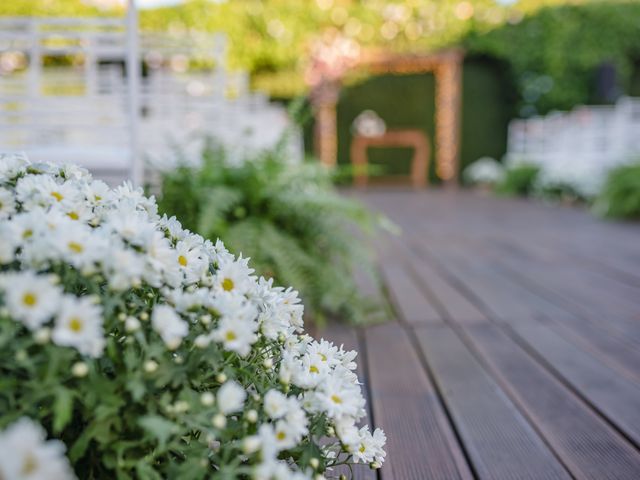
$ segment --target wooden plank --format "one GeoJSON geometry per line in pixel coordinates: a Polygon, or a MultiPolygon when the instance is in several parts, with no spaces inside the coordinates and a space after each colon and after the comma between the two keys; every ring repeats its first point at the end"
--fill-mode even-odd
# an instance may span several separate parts
{"type": "Polygon", "coordinates": [[[525,342],[532,347],[560,374],[605,415],[640,446],[640,386],[623,377],[607,366],[558,335],[554,331],[542,324],[520,323],[515,323],[511,326],[525,342]]]}
{"type": "Polygon", "coordinates": [[[477,477],[483,480],[508,480],[517,478],[521,480],[564,479],[572,478],[505,394],[487,374],[451,328],[443,325],[416,329],[416,335],[446,402],[474,467],[477,477]]]}
{"type": "MultiPolygon", "coordinates": [[[[338,346],[342,345],[345,350],[357,350],[360,356],[356,359],[358,364],[357,374],[359,379],[362,384],[362,390],[364,395],[367,400],[367,415],[363,423],[368,424],[373,429],[375,425],[371,417],[370,408],[370,400],[368,397],[368,379],[366,373],[365,359],[362,354],[362,349],[358,340],[357,333],[354,328],[341,324],[333,323],[328,325],[326,329],[321,332],[322,337],[338,346]]],[[[376,480],[377,476],[376,471],[371,469],[368,465],[353,465],[351,472],[347,466],[342,466],[335,469],[335,474],[344,474],[349,478],[353,478],[353,480],[376,480]]]]}
{"type": "Polygon", "coordinates": [[[384,428],[388,438],[387,450],[388,458],[381,471],[381,479],[386,480],[394,479],[447,480],[472,478],[463,454],[435,392],[406,332],[396,322],[365,329],[365,336],[373,415],[377,426],[384,428]]]}
{"type": "Polygon", "coordinates": [[[414,275],[433,296],[440,312],[449,318],[455,318],[458,322],[471,323],[487,320],[485,314],[466,298],[455,286],[451,284],[445,273],[437,269],[422,256],[420,248],[415,246],[420,243],[411,238],[407,239],[402,247],[408,260],[407,265],[414,273],[414,275]]]}
{"type": "Polygon", "coordinates": [[[559,319],[554,318],[545,320],[545,324],[550,326],[564,337],[582,348],[617,372],[635,382],[640,383],[640,347],[629,341],[623,336],[604,328],[605,319],[590,319],[567,316],[559,319]]]}
{"type": "Polygon", "coordinates": [[[575,478],[591,480],[637,480],[640,476],[640,455],[636,449],[555,378],[528,355],[497,327],[490,324],[469,326],[464,329],[505,389],[525,412],[575,478]]]}
{"type": "Polygon", "coordinates": [[[406,322],[413,324],[430,324],[442,322],[440,315],[434,306],[428,299],[424,291],[421,290],[421,286],[417,280],[411,276],[407,269],[401,264],[383,258],[381,261],[381,266],[386,285],[392,299],[399,313],[406,322]]]}

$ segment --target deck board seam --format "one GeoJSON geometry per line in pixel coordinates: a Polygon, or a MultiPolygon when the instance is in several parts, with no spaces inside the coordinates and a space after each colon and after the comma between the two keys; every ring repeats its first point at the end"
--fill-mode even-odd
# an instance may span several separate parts
{"type": "MultiPolygon", "coordinates": [[[[476,305],[482,312],[486,314],[490,321],[504,333],[530,357],[541,367],[545,370],[576,398],[584,404],[596,415],[601,418],[604,422],[627,442],[637,450],[640,451],[640,445],[625,432],[620,429],[611,419],[584,394],[578,389],[559,371],[532,346],[524,339],[507,323],[502,320],[497,320],[501,317],[494,312],[479,298],[471,291],[471,297],[467,297],[471,302],[477,302],[476,305]]],[[[445,278],[453,278],[464,286],[466,291],[469,288],[452,272],[444,267],[428,253],[427,259],[434,267],[439,269],[445,278]]],[[[463,290],[459,291],[464,294],[463,290]]]]}

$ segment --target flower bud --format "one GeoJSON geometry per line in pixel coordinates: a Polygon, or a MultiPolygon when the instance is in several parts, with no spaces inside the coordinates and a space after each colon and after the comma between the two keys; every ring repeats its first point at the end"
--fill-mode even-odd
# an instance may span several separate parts
{"type": "Polygon", "coordinates": [[[194,345],[198,348],[204,349],[205,348],[210,344],[210,340],[209,336],[201,334],[202,335],[198,335],[194,341],[194,345]]]}
{"type": "Polygon", "coordinates": [[[127,316],[126,315],[124,312],[122,312],[117,315],[117,319],[124,322],[125,321],[127,316]]]}
{"type": "Polygon", "coordinates": [[[273,368],[273,362],[271,358],[268,358],[264,360],[262,364],[266,369],[270,369],[273,368]]]}
{"type": "Polygon", "coordinates": [[[205,392],[201,394],[200,401],[203,406],[208,406],[206,407],[212,406],[215,402],[215,396],[210,392],[205,392]]]}
{"type": "Polygon", "coordinates": [[[154,373],[158,368],[158,363],[153,360],[148,360],[150,361],[145,362],[144,367],[145,372],[150,373],[154,373]]]}
{"type": "Polygon", "coordinates": [[[79,378],[84,377],[88,374],[89,369],[86,363],[82,362],[76,362],[72,367],[71,371],[74,376],[79,378]]]}
{"type": "Polygon", "coordinates": [[[314,457],[315,458],[311,458],[309,464],[310,462],[311,467],[315,470],[319,467],[319,461],[318,459],[314,457]]]}
{"type": "Polygon", "coordinates": [[[143,321],[147,321],[149,318],[149,316],[147,312],[142,312],[140,315],[140,319],[143,321]]]}
{"type": "Polygon", "coordinates": [[[212,424],[215,428],[222,429],[226,426],[227,421],[225,416],[221,414],[216,414],[212,419],[212,424]]]}
{"type": "Polygon", "coordinates": [[[259,437],[255,436],[250,436],[245,438],[242,445],[243,451],[247,455],[251,454],[255,452],[260,448],[261,444],[259,437]]]}
{"type": "Polygon", "coordinates": [[[43,327],[34,332],[34,338],[35,342],[41,345],[49,342],[51,337],[51,329],[48,327],[43,327]]]}
{"type": "Polygon", "coordinates": [[[246,417],[248,422],[249,421],[251,423],[256,423],[258,419],[258,413],[256,410],[252,409],[246,412],[246,417]]]}
{"type": "Polygon", "coordinates": [[[222,373],[219,373],[216,377],[216,381],[220,383],[224,383],[227,381],[227,377],[226,374],[222,373]]]}
{"type": "Polygon", "coordinates": [[[131,316],[126,318],[125,325],[125,330],[130,333],[139,330],[140,326],[140,321],[136,318],[131,316]]]}

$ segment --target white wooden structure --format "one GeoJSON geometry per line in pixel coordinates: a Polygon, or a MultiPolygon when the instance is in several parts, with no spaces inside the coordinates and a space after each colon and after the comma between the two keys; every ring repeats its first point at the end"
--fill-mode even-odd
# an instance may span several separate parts
{"type": "Polygon", "coordinates": [[[569,112],[555,112],[548,115],[521,120],[513,120],[509,127],[507,162],[529,162],[539,164],[543,173],[541,181],[551,183],[563,183],[574,186],[582,193],[589,195],[596,192],[605,176],[607,170],[614,166],[630,161],[640,159],[640,98],[623,97],[614,106],[581,106],[569,112]]]}
{"type": "MultiPolygon", "coordinates": [[[[165,163],[177,156],[196,157],[205,136],[213,136],[226,145],[258,149],[273,145],[290,124],[285,111],[270,104],[265,97],[249,93],[247,74],[226,71],[226,38],[221,35],[191,34],[175,36],[167,34],[138,34],[136,9],[130,8],[126,18],[42,18],[30,17],[0,18],[0,151],[24,151],[34,160],[69,162],[84,165],[99,176],[115,183],[128,178],[140,185],[143,178],[143,163],[165,163]],[[189,67],[194,60],[216,66],[208,71],[194,73],[189,67]],[[56,58],[72,58],[72,66],[54,67],[56,58]],[[144,76],[140,72],[142,63],[148,67],[144,76]]],[[[294,140],[297,155],[301,153],[298,135],[294,140]]]]}

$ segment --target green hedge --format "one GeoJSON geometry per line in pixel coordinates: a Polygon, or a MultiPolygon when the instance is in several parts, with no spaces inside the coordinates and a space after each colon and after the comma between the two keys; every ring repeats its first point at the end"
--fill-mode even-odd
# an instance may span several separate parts
{"type": "Polygon", "coordinates": [[[637,63],[640,58],[640,3],[636,1],[611,1],[543,8],[515,24],[507,23],[493,31],[476,30],[465,39],[464,45],[470,53],[480,53],[504,60],[511,66],[511,72],[518,89],[522,113],[545,113],[553,109],[569,109],[578,104],[597,103],[601,101],[596,95],[595,80],[596,69],[605,62],[613,64],[616,68],[621,90],[628,93],[640,93],[640,74],[637,63]]]}
{"type": "MultiPolygon", "coordinates": [[[[338,108],[338,160],[342,165],[349,162],[349,151],[352,137],[351,126],[354,119],[362,110],[373,109],[384,119],[388,128],[420,128],[426,132],[432,144],[430,168],[432,181],[436,178],[433,173],[435,140],[434,136],[435,84],[433,74],[414,75],[386,75],[370,78],[359,84],[343,89],[338,108]]],[[[487,155],[500,159],[505,152],[507,125],[513,113],[514,88],[509,83],[504,66],[484,58],[468,58],[464,65],[463,76],[463,96],[461,138],[461,169],[478,158],[487,155]]],[[[378,165],[386,174],[408,174],[411,156],[411,149],[370,149],[369,158],[372,165],[378,165]]]]}

